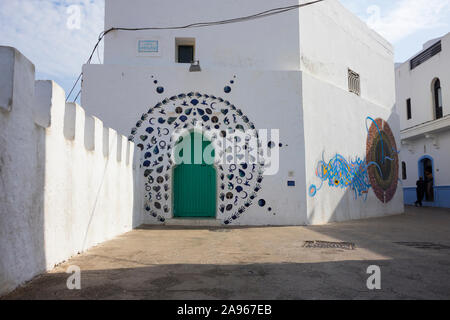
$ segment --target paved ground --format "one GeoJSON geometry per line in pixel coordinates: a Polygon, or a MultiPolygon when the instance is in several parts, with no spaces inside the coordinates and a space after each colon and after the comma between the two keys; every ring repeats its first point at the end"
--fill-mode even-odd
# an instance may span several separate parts
{"type": "Polygon", "coordinates": [[[408,207],[405,215],[308,227],[238,228],[225,230],[221,229],[189,229],[177,227],[146,227],[130,232],[74,258],[5,297],[7,299],[341,299],[450,299],[450,210],[417,208],[408,207]],[[348,241],[356,244],[356,250],[328,249],[314,249],[302,247],[307,240],[348,241]],[[69,265],[79,265],[82,271],[82,290],[72,292],[66,288],[67,275],[65,271],[69,265]],[[378,265],[381,269],[381,290],[371,291],[366,288],[366,270],[369,265],[378,265]],[[427,243],[438,244],[442,247],[434,247],[427,243]],[[409,242],[406,246],[397,242],[409,242]]]}

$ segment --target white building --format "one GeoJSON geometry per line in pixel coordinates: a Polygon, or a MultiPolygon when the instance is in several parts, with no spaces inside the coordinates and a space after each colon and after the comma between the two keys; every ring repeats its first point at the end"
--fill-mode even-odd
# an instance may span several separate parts
{"type": "Polygon", "coordinates": [[[403,146],[401,155],[402,163],[402,174],[405,204],[413,204],[416,200],[416,181],[421,177],[426,178],[428,170],[433,178],[425,195],[424,204],[428,206],[450,207],[450,91],[450,32],[441,38],[431,40],[423,45],[423,50],[407,61],[396,67],[397,104],[401,117],[401,137],[403,146]]]}
{"type": "MultiPolygon", "coordinates": [[[[165,31],[111,31],[106,35],[104,65],[84,65],[82,106],[66,102],[64,90],[52,81],[36,81],[34,64],[14,48],[0,46],[0,274],[0,294],[11,291],[19,285],[72,256],[145,223],[227,225],[289,225],[314,224],[403,213],[403,194],[398,190],[400,121],[395,109],[395,82],[392,46],[334,0],[327,0],[314,5],[257,20],[211,27],[165,31]],[[214,150],[215,161],[196,164],[173,163],[177,129],[185,127],[184,137],[202,138],[201,150],[214,150]],[[247,133],[240,140],[260,143],[234,145],[222,155],[229,138],[236,139],[231,131],[247,133]],[[193,72],[197,67],[183,61],[200,60],[201,72],[193,72]],[[222,164],[221,155],[232,159],[222,164]],[[259,128],[272,130],[269,136],[259,128]],[[263,163],[258,151],[263,153],[263,163]]],[[[260,1],[216,0],[106,0],[106,29],[115,27],[177,26],[195,22],[227,19],[293,4],[295,0],[260,1]]],[[[442,68],[436,75],[446,84],[449,76],[442,68]]],[[[442,41],[443,53],[448,47],[448,39],[442,41]]],[[[448,90],[443,93],[444,106],[448,100],[448,90]]],[[[446,170],[443,165],[436,166],[436,172],[446,170]]]]}
{"type": "MultiPolygon", "coordinates": [[[[403,194],[397,191],[399,167],[399,118],[395,111],[395,82],[392,46],[348,11],[336,0],[326,1],[266,18],[239,23],[199,28],[170,30],[110,31],[105,38],[104,65],[84,65],[83,72],[82,105],[87,112],[103,120],[105,124],[129,136],[141,150],[141,175],[146,179],[140,188],[143,198],[141,205],[145,223],[180,223],[180,218],[210,218],[189,220],[193,223],[246,225],[289,225],[314,224],[394,214],[403,212],[403,194]],[[195,129],[213,142],[217,162],[212,165],[179,168],[171,160],[177,129],[184,127],[187,131],[195,129]],[[214,135],[215,128],[222,135],[229,134],[230,127],[232,131],[245,130],[258,139],[263,147],[270,146],[272,154],[263,165],[239,161],[234,164],[222,164],[217,160],[225,140],[214,135]],[[279,143],[276,134],[267,139],[261,132],[257,135],[255,129],[279,129],[279,143]],[[190,60],[200,61],[201,72],[190,72],[190,60]],[[267,164],[272,164],[273,174],[263,170],[267,164]]],[[[293,0],[247,1],[193,0],[189,1],[167,0],[106,0],[105,29],[180,26],[196,22],[215,21],[249,15],[278,7],[300,3],[293,0]]]]}

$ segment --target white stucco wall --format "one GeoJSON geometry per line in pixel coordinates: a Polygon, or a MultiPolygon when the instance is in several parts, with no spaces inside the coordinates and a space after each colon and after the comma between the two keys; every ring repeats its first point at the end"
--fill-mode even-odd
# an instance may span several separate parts
{"type": "MultiPolygon", "coordinates": [[[[299,70],[299,45],[298,12],[294,10],[286,13],[248,22],[203,28],[180,30],[141,31],[137,32],[114,31],[105,36],[105,64],[143,65],[152,66],[176,66],[184,70],[186,65],[176,65],[175,60],[175,37],[196,38],[196,59],[200,61],[202,67],[208,68],[212,66],[220,68],[225,67],[264,70],[299,70]],[[137,39],[160,39],[161,55],[156,57],[146,57],[138,56],[136,43],[137,39]]],[[[241,0],[192,0],[188,1],[170,0],[106,0],[105,7],[105,30],[114,27],[134,28],[139,27],[154,27],[181,26],[196,22],[215,21],[240,17],[250,15],[270,9],[297,4],[305,1],[293,0],[241,0]]]]}
{"type": "MultiPolygon", "coordinates": [[[[401,149],[400,141],[399,118],[391,109],[376,105],[354,94],[319,80],[313,76],[303,73],[302,83],[306,148],[306,189],[313,184],[319,187],[320,181],[316,174],[316,169],[319,161],[324,160],[326,163],[337,154],[342,155],[349,163],[358,157],[365,162],[366,152],[367,132],[366,121],[369,128],[372,122],[366,120],[368,116],[374,119],[381,118],[388,122],[394,134],[397,150],[401,149]]],[[[364,196],[356,197],[354,192],[348,188],[339,188],[329,187],[327,180],[314,197],[307,196],[308,222],[312,224],[321,224],[334,221],[340,221],[403,213],[403,197],[400,183],[398,186],[394,198],[386,204],[377,199],[371,188],[365,201],[364,196]]]]}
{"type": "Polygon", "coordinates": [[[418,161],[423,156],[429,156],[433,159],[434,181],[435,186],[450,186],[450,154],[449,150],[450,146],[450,130],[447,130],[438,134],[437,146],[433,145],[434,141],[432,139],[428,139],[423,136],[418,137],[412,141],[407,141],[412,143],[403,149],[404,151],[401,156],[402,160],[406,162],[407,166],[407,179],[403,181],[403,187],[415,187],[419,176],[418,161]]]}
{"type": "MultiPolygon", "coordinates": [[[[144,115],[147,110],[165,98],[192,91],[211,94],[228,100],[243,110],[258,128],[280,128],[281,142],[289,146],[281,149],[279,175],[265,177],[260,197],[268,201],[277,213],[275,217],[262,214],[258,206],[252,206],[235,224],[278,224],[319,223],[403,212],[401,192],[388,204],[383,204],[371,193],[366,202],[352,199],[353,195],[322,189],[322,195],[312,200],[307,195],[307,189],[312,182],[317,161],[325,150],[331,156],[338,152],[348,157],[365,157],[367,133],[365,122],[367,117],[382,118],[390,123],[400,149],[398,117],[395,113],[395,80],[392,45],[349,12],[336,0],[330,0],[325,2],[266,19],[232,25],[173,31],[112,32],[105,37],[105,66],[88,65],[84,67],[82,102],[89,112],[103,119],[107,125],[115,127],[123,134],[129,134],[133,127],[137,133],[143,130],[134,126],[143,114],[146,123],[151,115],[144,115]],[[175,63],[175,37],[195,37],[197,59],[201,61],[202,73],[188,73],[188,65],[175,63]],[[161,51],[155,56],[141,56],[137,54],[137,39],[158,40],[161,51]],[[348,68],[360,74],[362,94],[358,97],[348,92],[348,68]],[[234,75],[238,76],[230,94],[224,93],[223,88],[234,75]],[[296,180],[296,187],[287,187],[287,181],[296,180]],[[156,92],[157,86],[165,87],[163,95],[156,92]]],[[[132,4],[109,0],[106,4],[106,29],[113,27],[135,27],[181,25],[195,22],[203,14],[213,20],[231,18],[239,6],[241,16],[271,8],[298,3],[289,1],[192,1],[188,3],[134,0],[132,4]]],[[[154,219],[150,217],[146,222],[152,223],[154,219]]],[[[139,138],[140,134],[136,133],[132,138],[139,138]]],[[[171,218],[170,212],[163,218],[171,218]]]]}
{"type": "Polygon", "coordinates": [[[134,144],[128,141],[126,137],[107,127],[98,118],[87,116],[83,108],[78,105],[65,102],[65,93],[58,85],[50,81],[36,81],[36,105],[47,104],[50,115],[50,125],[45,131],[45,162],[44,229],[46,248],[46,266],[50,269],[57,263],[88,248],[128,231],[141,224],[140,211],[135,210],[134,205],[140,202],[134,193],[135,185],[139,184],[134,169],[134,144]]]}
{"type": "MultiPolygon", "coordinates": [[[[320,186],[321,182],[315,173],[319,160],[329,161],[337,154],[341,155],[349,162],[358,157],[365,162],[367,137],[366,118],[380,118],[388,122],[395,136],[397,149],[401,150],[399,120],[395,107],[395,78],[392,45],[346,9],[336,0],[329,0],[310,7],[299,10],[301,72],[302,70],[302,103],[304,111],[306,166],[306,189],[313,185],[320,186]],[[349,92],[348,83],[348,68],[359,74],[361,92],[359,96],[349,92]]],[[[394,198],[386,204],[381,203],[370,188],[365,202],[362,197],[356,198],[350,189],[329,187],[328,182],[324,182],[323,186],[314,197],[308,196],[308,223],[315,224],[402,213],[403,211],[401,187],[399,185],[394,198]]]]}
{"type": "MultiPolygon", "coordinates": [[[[428,41],[424,46],[424,50],[441,40],[442,51],[411,70],[410,65],[410,59],[402,64],[398,65],[396,69],[396,83],[397,107],[401,116],[402,141],[404,151],[401,155],[401,159],[406,165],[407,179],[403,181],[406,203],[411,204],[416,200],[416,182],[423,172],[419,172],[419,163],[424,156],[432,159],[433,163],[434,193],[434,201],[426,204],[436,206],[450,207],[449,197],[450,193],[450,173],[449,169],[450,155],[448,151],[450,147],[450,72],[450,32],[440,38],[428,41]],[[439,78],[441,87],[443,112],[443,118],[435,120],[434,90],[433,86],[435,78],[439,78]],[[411,119],[407,119],[407,99],[411,99],[411,119]]],[[[411,57],[417,56],[420,52],[411,57]]]]}
{"type": "Polygon", "coordinates": [[[401,126],[402,130],[435,119],[434,114],[434,105],[433,82],[434,78],[439,78],[442,90],[443,116],[450,114],[450,33],[441,38],[442,51],[425,62],[412,70],[410,68],[410,59],[396,68],[396,95],[398,109],[401,116],[401,126]],[[411,99],[411,108],[412,118],[408,120],[407,115],[406,102],[408,98],[411,99]]]}
{"type": "MultiPolygon", "coordinates": [[[[434,201],[423,203],[427,206],[450,207],[450,168],[448,164],[450,163],[450,154],[448,151],[450,147],[450,119],[447,117],[442,120],[447,123],[445,130],[437,131],[428,131],[427,133],[414,136],[413,138],[403,139],[403,151],[401,155],[401,160],[405,163],[407,179],[403,181],[404,195],[406,204],[412,204],[417,200],[416,193],[416,182],[420,177],[424,177],[423,166],[419,163],[425,158],[431,159],[432,163],[432,167],[434,194],[434,201]],[[433,138],[428,137],[430,134],[433,138]]],[[[441,122],[441,119],[430,123],[441,122]]],[[[433,128],[433,124],[427,127],[433,128]]]]}
{"type": "Polygon", "coordinates": [[[393,68],[393,48],[390,43],[368,27],[365,23],[349,11],[337,0],[328,0],[309,7],[299,9],[301,70],[344,90],[348,91],[348,80],[347,76],[349,68],[360,75],[361,87],[361,97],[373,103],[390,109],[394,107],[395,101],[395,77],[393,68]]]}
{"type": "Polygon", "coordinates": [[[12,289],[17,285],[29,279],[40,272],[44,271],[46,264],[43,250],[44,244],[43,225],[44,221],[43,206],[43,183],[45,172],[43,161],[43,151],[38,146],[44,142],[44,132],[35,125],[33,119],[34,74],[35,70],[34,65],[12,47],[0,47],[0,88],[10,88],[7,92],[1,91],[1,101],[8,101],[9,110],[0,109],[0,294],[12,289]]]}
{"type": "MultiPolygon", "coordinates": [[[[234,224],[239,225],[295,225],[307,223],[306,216],[306,191],[304,185],[304,150],[303,119],[301,101],[301,72],[278,72],[225,69],[206,70],[196,73],[171,67],[142,67],[89,65],[83,68],[84,76],[82,102],[88,112],[105,120],[107,125],[117,128],[124,134],[129,133],[136,123],[148,109],[164,99],[181,93],[196,92],[205,93],[226,99],[242,111],[258,129],[280,129],[280,142],[284,145],[280,150],[280,167],[277,175],[265,177],[255,202],[234,224]],[[232,91],[226,95],[223,88],[233,79],[232,91]],[[258,207],[258,199],[263,199],[268,203],[264,208],[258,207]],[[165,87],[164,94],[158,94],[155,88],[160,85],[165,87]],[[296,187],[287,187],[287,180],[296,180],[296,187]],[[159,82],[156,86],[153,82],[154,78],[159,82]],[[267,207],[274,209],[268,213],[267,207]]],[[[222,221],[228,213],[220,213],[218,204],[216,219],[222,221]]],[[[159,223],[156,219],[146,214],[145,223],[159,223]]],[[[163,216],[169,220],[172,216],[172,211],[163,216]]],[[[171,192],[167,205],[171,208],[171,192]]],[[[171,102],[165,107],[168,111],[172,106],[171,102]]],[[[153,125],[155,131],[158,125],[153,125]]],[[[148,118],[144,122],[148,124],[148,118]]]]}
{"type": "Polygon", "coordinates": [[[134,191],[141,181],[134,171],[134,143],[127,142],[127,138],[104,126],[99,119],[88,117],[80,106],[65,103],[65,92],[52,81],[34,81],[34,65],[13,48],[0,47],[0,68],[11,72],[0,73],[0,83],[13,88],[12,95],[7,100],[12,102],[9,109],[0,111],[0,252],[0,294],[7,292],[36,275],[73,256],[101,242],[128,231],[142,223],[141,210],[136,210],[135,205],[140,203],[140,197],[134,191]]]}

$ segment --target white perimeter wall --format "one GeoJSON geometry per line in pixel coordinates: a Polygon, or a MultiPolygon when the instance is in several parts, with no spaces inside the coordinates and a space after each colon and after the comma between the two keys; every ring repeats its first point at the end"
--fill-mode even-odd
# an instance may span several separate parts
{"type": "Polygon", "coordinates": [[[0,135],[0,294],[7,292],[36,275],[52,268],[57,264],[99,243],[130,230],[141,223],[140,211],[135,210],[135,203],[140,203],[134,192],[136,184],[140,183],[133,169],[134,145],[114,130],[104,127],[100,120],[86,116],[82,108],[74,104],[65,104],[65,93],[58,85],[50,81],[34,81],[34,65],[13,48],[0,47],[0,82],[1,86],[0,135]]]}
{"type": "MultiPolygon", "coordinates": [[[[303,116],[301,102],[301,72],[244,71],[231,69],[213,70],[204,67],[202,72],[189,72],[187,67],[182,70],[172,67],[140,67],[88,65],[84,67],[84,77],[82,97],[83,105],[88,112],[103,119],[107,125],[117,128],[123,134],[129,134],[140,118],[148,109],[164,99],[181,93],[198,92],[224,98],[241,110],[259,129],[280,129],[280,140],[284,146],[280,150],[280,168],[278,174],[265,177],[257,199],[266,199],[267,205],[261,209],[256,202],[233,225],[294,225],[306,223],[306,193],[304,181],[304,153],[303,116]],[[296,187],[287,187],[287,180],[296,180],[296,187]],[[163,86],[165,90],[163,94],[157,94],[156,86],[163,86]],[[227,94],[223,91],[226,84],[232,87],[231,93],[227,94]],[[268,206],[274,209],[270,212],[266,211],[268,206]],[[230,85],[231,80],[235,80],[234,84],[230,85]],[[157,79],[157,85],[152,82],[157,79]]],[[[147,214],[146,223],[158,222],[147,214]]],[[[218,219],[223,217],[218,212],[218,219]]]]}

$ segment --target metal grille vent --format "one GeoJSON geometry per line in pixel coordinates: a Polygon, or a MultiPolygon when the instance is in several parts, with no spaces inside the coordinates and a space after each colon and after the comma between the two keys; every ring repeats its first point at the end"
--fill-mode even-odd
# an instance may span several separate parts
{"type": "Polygon", "coordinates": [[[438,41],[438,42],[426,50],[410,60],[410,68],[411,70],[428,60],[443,50],[442,49],[441,41],[438,41]]]}
{"type": "Polygon", "coordinates": [[[360,75],[350,69],[348,69],[348,83],[349,91],[356,94],[356,95],[360,95],[360,75]]]}
{"type": "Polygon", "coordinates": [[[305,241],[303,247],[308,248],[333,248],[337,249],[354,250],[356,247],[354,243],[346,242],[338,242],[318,241],[305,241]]]}

